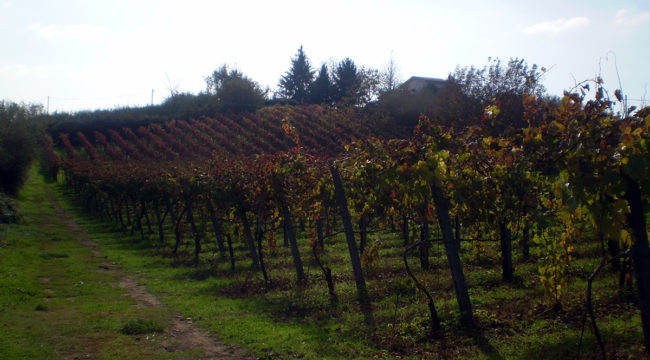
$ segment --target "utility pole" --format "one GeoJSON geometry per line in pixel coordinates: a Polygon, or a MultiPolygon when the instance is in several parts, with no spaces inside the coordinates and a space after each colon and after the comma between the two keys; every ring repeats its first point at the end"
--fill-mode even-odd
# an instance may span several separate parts
{"type": "Polygon", "coordinates": [[[49,115],[49,110],[50,96],[48,96],[47,99],[47,103],[46,114],[49,115]]]}
{"type": "Polygon", "coordinates": [[[153,99],[154,93],[154,89],[152,89],[151,94],[151,106],[153,106],[153,99]]]}

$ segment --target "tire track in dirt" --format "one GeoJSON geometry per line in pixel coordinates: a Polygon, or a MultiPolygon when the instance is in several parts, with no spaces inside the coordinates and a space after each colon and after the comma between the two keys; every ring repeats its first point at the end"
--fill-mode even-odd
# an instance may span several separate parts
{"type": "MultiPolygon", "coordinates": [[[[203,330],[194,325],[192,319],[185,318],[177,312],[173,317],[171,326],[165,330],[165,335],[158,341],[168,352],[180,352],[193,349],[201,349],[205,355],[202,359],[207,360],[221,359],[226,360],[247,360],[256,358],[246,353],[243,349],[224,344],[203,330]]],[[[119,286],[125,289],[131,297],[138,301],[136,306],[158,308],[167,308],[164,304],[144,287],[138,283],[137,278],[121,271],[115,263],[101,262],[99,266],[99,271],[120,275],[119,286]]],[[[47,192],[47,197],[54,207],[57,216],[62,219],[65,225],[69,228],[75,239],[85,246],[89,248],[96,257],[103,258],[98,244],[91,240],[85,232],[60,205],[55,197],[47,192]]]]}

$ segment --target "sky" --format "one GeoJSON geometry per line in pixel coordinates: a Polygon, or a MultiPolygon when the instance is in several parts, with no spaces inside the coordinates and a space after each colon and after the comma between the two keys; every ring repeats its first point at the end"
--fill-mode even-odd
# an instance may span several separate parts
{"type": "Polygon", "coordinates": [[[459,66],[485,66],[489,57],[507,60],[515,57],[546,68],[543,83],[550,94],[558,94],[600,74],[611,94],[620,87],[632,105],[641,105],[650,87],[650,0],[554,0],[536,1],[514,0],[408,0],[252,1],[245,0],[213,1],[185,0],[174,1],[132,0],[0,0],[0,99],[18,102],[49,104],[49,112],[107,109],[160,103],[174,91],[197,93],[205,89],[204,77],[223,64],[235,67],[254,80],[273,91],[301,45],[314,68],[349,57],[359,66],[382,69],[392,57],[396,63],[402,80],[415,76],[445,78],[459,66]]]}

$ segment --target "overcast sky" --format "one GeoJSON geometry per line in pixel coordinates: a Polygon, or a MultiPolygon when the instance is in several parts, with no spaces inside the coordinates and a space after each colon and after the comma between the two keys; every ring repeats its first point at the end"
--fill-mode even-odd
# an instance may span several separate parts
{"type": "Polygon", "coordinates": [[[181,0],[177,1],[103,0],[0,0],[0,99],[46,104],[50,96],[50,112],[149,104],[154,89],[154,103],[159,103],[169,96],[171,88],[196,94],[205,88],[204,77],[224,63],[233,65],[264,86],[275,89],[279,78],[289,68],[291,59],[301,44],[315,69],[325,62],[351,57],[358,66],[382,68],[393,54],[403,80],[413,75],[445,78],[457,65],[482,67],[490,56],[505,59],[517,57],[550,69],[543,81],[550,93],[559,94],[576,83],[601,73],[610,92],[619,87],[617,65],[623,92],[631,99],[650,98],[646,91],[650,84],[650,0],[552,0],[538,1],[508,0],[480,0],[318,1],[213,1],[181,0]]]}

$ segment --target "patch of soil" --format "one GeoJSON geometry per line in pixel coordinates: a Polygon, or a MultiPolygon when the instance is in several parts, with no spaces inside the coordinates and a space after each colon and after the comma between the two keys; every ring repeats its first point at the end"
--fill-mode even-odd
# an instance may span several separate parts
{"type": "Polygon", "coordinates": [[[166,332],[166,338],[161,342],[169,352],[178,352],[193,349],[202,349],[206,355],[205,359],[255,359],[243,353],[241,349],[235,347],[222,344],[204,333],[193,325],[191,320],[178,315],[174,317],[172,326],[166,332]]]}
{"type": "MultiPolygon", "coordinates": [[[[209,334],[193,325],[192,320],[178,314],[173,317],[171,326],[165,330],[165,336],[161,337],[160,343],[168,352],[179,352],[194,349],[201,349],[205,355],[202,359],[209,360],[221,359],[225,360],[246,359],[253,359],[257,358],[247,354],[241,349],[233,346],[225,345],[209,334]]],[[[123,273],[114,263],[103,262],[98,265],[98,271],[114,273],[122,275],[119,281],[119,285],[126,290],[131,297],[137,300],[137,306],[142,307],[165,308],[164,304],[155,296],[146,290],[144,286],[138,284],[137,278],[123,273]]],[[[95,256],[102,257],[99,246],[89,238],[82,228],[61,207],[51,194],[46,195],[54,206],[57,216],[61,218],[77,240],[82,244],[90,249],[95,256]]],[[[91,354],[85,354],[74,359],[91,358],[91,354]]]]}
{"type": "Polygon", "coordinates": [[[148,292],[144,286],[138,284],[136,278],[131,276],[125,275],[119,280],[119,286],[127,290],[130,296],[138,301],[137,307],[150,307],[159,308],[164,307],[163,303],[159,299],[149,292],[148,292]]]}

